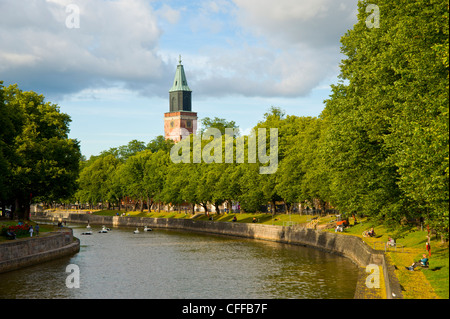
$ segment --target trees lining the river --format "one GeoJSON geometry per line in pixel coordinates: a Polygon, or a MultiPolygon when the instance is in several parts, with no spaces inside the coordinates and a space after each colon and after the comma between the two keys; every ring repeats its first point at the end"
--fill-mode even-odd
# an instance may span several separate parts
{"type": "MultiPolygon", "coordinates": [[[[156,200],[175,203],[186,201],[203,205],[206,201],[216,205],[226,201],[239,201],[245,210],[256,211],[260,205],[282,200],[287,204],[315,199],[319,206],[328,203],[343,212],[362,213],[394,225],[413,219],[421,219],[448,237],[449,163],[448,150],[449,114],[448,1],[421,0],[412,2],[408,1],[379,0],[369,2],[379,8],[379,28],[368,22],[368,1],[358,2],[358,22],[341,38],[342,52],[347,56],[341,63],[340,82],[332,86],[332,93],[326,101],[324,110],[317,119],[284,114],[279,108],[272,108],[255,128],[278,128],[279,136],[278,169],[275,174],[262,175],[257,172],[261,163],[174,164],[166,158],[160,166],[152,166],[153,174],[160,169],[166,173],[160,176],[158,192],[152,192],[156,200]]],[[[154,152],[148,158],[149,162],[158,153],[154,152]]]]}
{"type": "MultiPolygon", "coordinates": [[[[22,92],[15,86],[0,89],[0,202],[14,202],[19,210],[24,211],[32,193],[32,200],[102,203],[116,206],[125,198],[130,199],[143,211],[145,202],[159,208],[161,203],[181,204],[185,202],[207,207],[207,203],[217,207],[225,202],[238,202],[245,211],[258,211],[261,206],[283,201],[289,209],[293,204],[303,202],[313,203],[320,209],[331,206],[344,213],[362,213],[395,226],[412,219],[420,219],[448,238],[449,164],[448,148],[449,116],[448,1],[417,0],[410,1],[376,0],[369,3],[380,8],[380,28],[367,23],[367,1],[358,1],[358,22],[342,38],[342,51],[346,57],[341,63],[340,82],[332,86],[332,92],[321,115],[317,118],[286,115],[280,108],[272,107],[254,129],[278,128],[278,168],[273,174],[260,174],[261,161],[238,163],[173,163],[170,156],[173,143],[160,136],[146,144],[135,139],[127,145],[105,151],[87,160],[80,161],[78,142],[67,138],[69,116],[59,112],[58,106],[44,101],[43,97],[32,92],[22,92]]],[[[203,128],[216,127],[222,134],[226,127],[236,128],[235,122],[217,118],[205,118],[203,128]]],[[[238,139],[243,139],[248,147],[249,137],[233,136],[234,150],[238,139]]],[[[222,151],[227,147],[223,138],[222,151]]],[[[203,139],[203,145],[211,142],[203,139]]]]}
{"type": "MultiPolygon", "coordinates": [[[[304,135],[304,130],[317,131],[318,126],[313,124],[322,120],[315,118],[307,118],[292,116],[285,116],[281,110],[273,107],[265,116],[264,120],[256,128],[277,126],[279,133],[279,167],[275,174],[260,174],[259,167],[265,164],[260,162],[252,163],[236,163],[236,144],[233,145],[234,158],[233,163],[207,163],[203,160],[199,163],[173,163],[170,153],[173,143],[169,140],[150,150],[150,146],[155,145],[155,140],[161,140],[160,136],[149,143],[144,150],[137,151],[126,159],[118,155],[115,149],[111,149],[91,158],[83,163],[79,180],[79,189],[75,197],[78,202],[96,204],[101,201],[103,205],[118,205],[125,197],[132,199],[139,209],[143,210],[143,202],[147,202],[147,208],[154,203],[156,208],[161,203],[177,205],[185,203],[196,204],[207,209],[209,203],[217,208],[224,203],[239,202],[242,209],[249,212],[257,212],[263,205],[272,204],[276,201],[284,201],[288,206],[303,201],[313,202],[316,197],[317,189],[302,180],[301,175],[294,179],[291,171],[298,171],[302,174],[300,165],[293,166],[291,162],[282,160],[286,154],[296,154],[307,161],[302,169],[306,172],[308,163],[314,162],[315,153],[311,152],[308,137],[295,142],[295,136],[304,135]],[[300,194],[296,189],[301,189],[300,194]]],[[[136,145],[136,140],[120,148],[126,149],[136,145]]],[[[202,150],[209,144],[212,140],[202,140],[202,150]]],[[[225,136],[222,136],[222,156],[225,152],[225,136]]],[[[238,138],[244,138],[247,152],[248,137],[235,137],[234,144],[238,138]]],[[[311,133],[312,138],[317,138],[317,134],[311,133]]],[[[189,157],[193,158],[193,146],[189,157]]],[[[190,141],[192,146],[192,135],[190,141]]]]}
{"type": "Polygon", "coordinates": [[[341,64],[340,84],[332,86],[333,92],[329,99],[325,101],[325,108],[322,114],[326,129],[324,144],[328,145],[328,150],[325,154],[328,167],[333,202],[338,206],[354,211],[361,211],[397,223],[403,218],[425,218],[435,227],[448,234],[449,168],[448,144],[449,132],[449,102],[448,98],[449,84],[449,1],[432,1],[428,0],[408,1],[379,0],[379,1],[359,1],[358,23],[341,38],[342,50],[346,57],[341,64]],[[380,14],[380,27],[368,27],[366,9],[369,4],[377,4],[380,14]]]}

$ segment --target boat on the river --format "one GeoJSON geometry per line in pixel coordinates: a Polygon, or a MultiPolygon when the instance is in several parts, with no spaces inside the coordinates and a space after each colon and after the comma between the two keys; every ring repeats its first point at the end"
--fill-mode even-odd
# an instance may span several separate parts
{"type": "Polygon", "coordinates": [[[100,229],[99,233],[108,233],[108,230],[104,225],[101,230],[100,229]]]}

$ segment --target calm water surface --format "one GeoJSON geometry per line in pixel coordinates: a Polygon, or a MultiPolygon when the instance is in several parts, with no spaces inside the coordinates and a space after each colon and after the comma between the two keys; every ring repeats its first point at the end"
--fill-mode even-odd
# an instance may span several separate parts
{"type": "Polygon", "coordinates": [[[202,298],[299,298],[303,299],[320,298],[324,299],[353,298],[356,285],[358,269],[349,259],[310,248],[255,240],[156,229],[151,232],[132,233],[135,228],[114,228],[107,234],[98,233],[100,227],[92,226],[93,234],[89,236],[80,234],[86,230],[85,225],[71,225],[75,236],[80,238],[81,244],[80,252],[72,256],[0,275],[0,298],[149,298],[153,299],[202,298]],[[70,264],[78,265],[80,272],[80,288],[66,288],[66,279],[69,275],[65,267],[70,264]]]}

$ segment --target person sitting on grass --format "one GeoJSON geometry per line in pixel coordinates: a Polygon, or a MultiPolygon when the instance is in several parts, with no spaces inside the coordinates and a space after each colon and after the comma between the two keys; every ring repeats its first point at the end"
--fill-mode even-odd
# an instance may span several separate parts
{"type": "Polygon", "coordinates": [[[419,266],[426,267],[428,266],[428,259],[426,255],[427,254],[423,254],[423,258],[419,261],[417,262],[413,262],[413,264],[409,267],[405,267],[409,270],[412,271],[417,267],[419,266]]]}
{"type": "Polygon", "coordinates": [[[9,239],[16,239],[16,235],[15,233],[11,231],[7,231],[6,234],[6,238],[9,239]]]}
{"type": "Polygon", "coordinates": [[[375,237],[375,232],[373,227],[369,230],[368,235],[370,237],[375,237]]]}
{"type": "Polygon", "coordinates": [[[392,238],[390,236],[386,244],[386,247],[391,246],[391,247],[395,247],[396,243],[395,245],[395,240],[392,238]]]}

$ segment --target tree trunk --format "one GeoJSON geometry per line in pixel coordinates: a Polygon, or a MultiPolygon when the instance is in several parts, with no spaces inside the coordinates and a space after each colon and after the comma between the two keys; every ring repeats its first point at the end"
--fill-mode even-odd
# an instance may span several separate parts
{"type": "Polygon", "coordinates": [[[272,218],[273,218],[276,212],[276,208],[275,201],[271,201],[272,218]]]}
{"type": "Polygon", "coordinates": [[[214,204],[215,210],[217,215],[220,215],[219,204],[215,203],[214,204]]]}
{"type": "Polygon", "coordinates": [[[30,208],[30,204],[28,200],[22,200],[18,198],[16,198],[15,201],[15,214],[12,213],[11,215],[16,215],[17,219],[22,220],[29,220],[30,208]]]}
{"type": "Polygon", "coordinates": [[[205,211],[205,215],[207,215],[208,211],[207,206],[207,204],[203,203],[200,204],[204,207],[205,211]]]}

